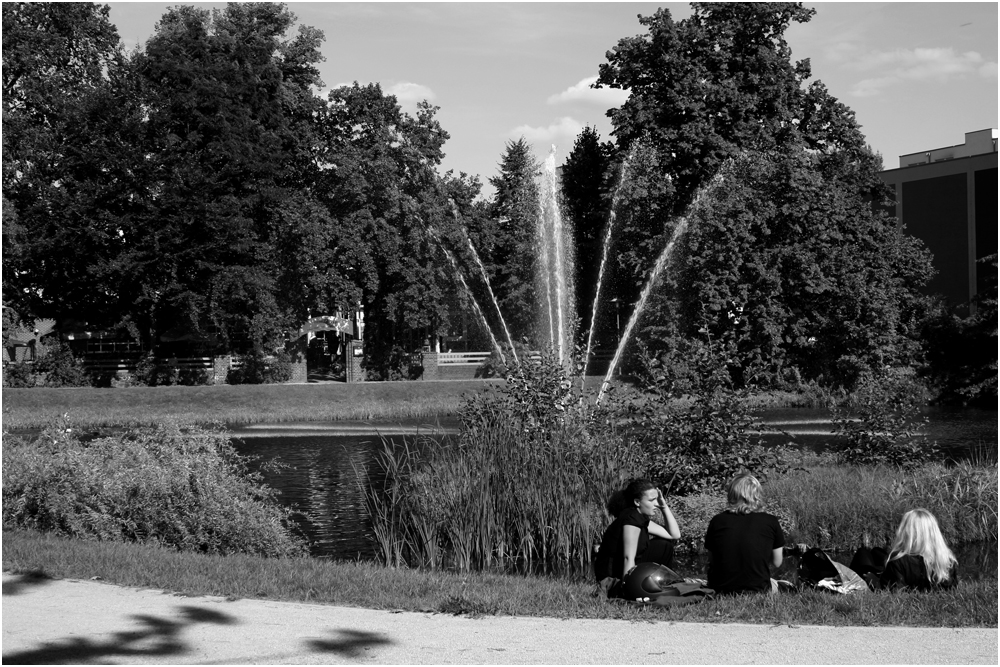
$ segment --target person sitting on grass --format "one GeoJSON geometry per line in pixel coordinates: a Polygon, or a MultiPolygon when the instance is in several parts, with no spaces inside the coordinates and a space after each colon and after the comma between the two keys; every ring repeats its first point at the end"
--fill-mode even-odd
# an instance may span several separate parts
{"type": "Polygon", "coordinates": [[[953,587],[957,582],[957,560],[947,545],[934,515],[926,509],[919,508],[908,511],[903,515],[888,553],[884,549],[861,547],[854,555],[850,567],[864,578],[872,589],[907,589],[926,591],[953,587]]]}
{"type": "Polygon", "coordinates": [[[650,480],[638,479],[633,481],[609,503],[609,510],[618,516],[604,532],[594,563],[595,573],[598,583],[608,579],[622,580],[640,562],[653,562],[668,566],[672,563],[674,541],[680,538],[679,527],[661,491],[650,480]],[[665,520],[665,527],[651,521],[658,507],[665,520]]]}
{"type": "Polygon", "coordinates": [[[760,511],[762,494],[760,482],[752,475],[745,473],[737,476],[727,484],[727,509],[712,518],[707,529],[704,542],[710,556],[707,579],[708,587],[720,594],[731,594],[749,592],[776,592],[779,584],[770,577],[770,568],[777,568],[782,564],[785,539],[777,517],[760,511]]]}

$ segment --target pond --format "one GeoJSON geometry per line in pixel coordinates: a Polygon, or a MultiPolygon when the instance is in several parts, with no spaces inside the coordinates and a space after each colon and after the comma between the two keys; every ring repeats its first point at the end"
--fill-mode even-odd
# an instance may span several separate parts
{"type": "MultiPolygon", "coordinates": [[[[354,468],[372,464],[374,453],[380,448],[379,435],[398,440],[418,432],[454,433],[459,425],[454,421],[443,421],[434,425],[415,423],[373,425],[361,422],[307,423],[251,426],[233,430],[234,444],[241,453],[255,456],[262,460],[278,459],[288,467],[278,472],[264,472],[266,482],[281,493],[281,503],[297,508],[299,525],[311,542],[313,557],[372,560],[376,554],[365,517],[363,496],[354,468]]],[[[995,461],[997,446],[997,413],[989,411],[934,409],[928,413],[930,420],[928,435],[951,456],[958,458],[977,450],[987,449],[995,461]]],[[[818,451],[829,449],[835,442],[828,412],[822,410],[782,409],[763,412],[760,416],[765,425],[760,436],[769,445],[786,444],[793,437],[798,446],[818,451]]],[[[996,574],[996,546],[969,547],[968,552],[958,554],[966,576],[978,576],[983,570],[996,574]]],[[[704,560],[688,559],[677,564],[689,575],[704,571],[704,560]]]]}

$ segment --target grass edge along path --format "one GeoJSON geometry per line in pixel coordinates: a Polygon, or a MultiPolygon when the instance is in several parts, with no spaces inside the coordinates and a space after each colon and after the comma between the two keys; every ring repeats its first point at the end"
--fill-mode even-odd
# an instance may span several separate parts
{"type": "Polygon", "coordinates": [[[629,606],[595,597],[593,584],[556,578],[483,573],[467,574],[384,568],[371,563],[308,559],[269,559],[247,556],[216,556],[180,553],[155,546],[67,539],[32,531],[3,531],[2,556],[4,572],[37,574],[54,578],[99,579],[111,584],[159,589],[190,596],[212,595],[233,599],[263,599],[379,609],[490,616],[494,615],[663,621],[848,626],[997,627],[997,579],[962,582],[953,590],[929,593],[876,593],[841,596],[815,591],[792,594],[727,597],[676,609],[629,606]]]}

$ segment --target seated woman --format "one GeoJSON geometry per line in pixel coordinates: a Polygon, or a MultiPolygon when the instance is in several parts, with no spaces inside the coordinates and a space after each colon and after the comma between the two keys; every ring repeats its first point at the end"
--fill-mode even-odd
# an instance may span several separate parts
{"type": "Polygon", "coordinates": [[[663,495],[651,481],[638,479],[631,482],[624,492],[625,507],[619,512],[617,517],[605,531],[594,563],[595,573],[598,583],[609,577],[620,580],[639,562],[655,562],[669,566],[673,553],[673,541],[679,539],[680,531],[677,522],[667,504],[663,495]],[[666,527],[651,521],[658,506],[665,519],[666,527]]]}
{"type": "Polygon", "coordinates": [[[850,567],[863,577],[873,589],[913,589],[923,591],[951,587],[957,582],[956,559],[946,544],[936,519],[932,513],[922,507],[904,513],[887,556],[884,549],[870,549],[863,547],[856,552],[850,567]]]}
{"type": "Polygon", "coordinates": [[[778,568],[783,560],[784,535],[777,517],[760,511],[762,494],[759,481],[751,474],[740,474],[727,485],[727,509],[711,519],[705,535],[705,545],[710,554],[707,580],[708,587],[721,594],[777,591],[777,584],[770,576],[770,567],[778,568]]]}

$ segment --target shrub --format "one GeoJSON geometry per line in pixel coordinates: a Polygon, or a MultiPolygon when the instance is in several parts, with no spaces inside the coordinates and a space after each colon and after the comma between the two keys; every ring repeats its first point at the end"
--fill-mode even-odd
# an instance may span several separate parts
{"type": "Polygon", "coordinates": [[[303,542],[289,532],[289,514],[278,506],[271,490],[262,483],[260,475],[248,472],[247,461],[235,452],[224,433],[195,427],[182,430],[174,425],[137,429],[84,442],[66,422],[50,426],[34,439],[4,438],[3,475],[3,524],[5,528],[26,528],[88,539],[153,543],[181,550],[220,554],[245,553],[272,556],[304,554],[303,542]]]}
{"type": "Polygon", "coordinates": [[[862,376],[849,402],[833,409],[836,434],[846,436],[847,443],[838,451],[842,462],[865,465],[885,464],[911,467],[927,461],[936,451],[934,444],[929,442],[921,430],[926,427],[927,419],[920,417],[920,408],[927,404],[928,394],[926,389],[915,376],[895,372],[884,372],[862,376]]]}
{"type": "Polygon", "coordinates": [[[780,450],[766,449],[762,440],[752,440],[750,433],[761,428],[747,407],[748,392],[734,389],[728,368],[730,357],[725,346],[706,345],[669,353],[658,359],[647,359],[644,393],[638,397],[623,397],[613,409],[619,412],[619,419],[627,420],[634,435],[649,458],[648,475],[672,495],[686,495],[723,488],[726,482],[741,471],[749,471],[764,479],[770,474],[787,470],[780,450]],[[676,356],[684,357],[678,364],[674,363],[676,356]]]}
{"type": "Polygon", "coordinates": [[[68,346],[60,342],[39,348],[39,358],[34,363],[34,371],[39,379],[36,386],[57,387],[82,387],[91,385],[91,380],[85,371],[82,363],[75,358],[68,346]]]}
{"type": "Polygon", "coordinates": [[[13,388],[27,388],[34,387],[37,380],[37,376],[33,368],[33,364],[22,362],[14,362],[3,365],[3,386],[13,388]]]}
{"type": "Polygon", "coordinates": [[[256,351],[242,356],[240,366],[229,371],[227,378],[227,384],[270,384],[288,382],[292,377],[292,369],[290,357],[286,352],[280,352],[275,355],[265,355],[260,351],[256,351]]]}

